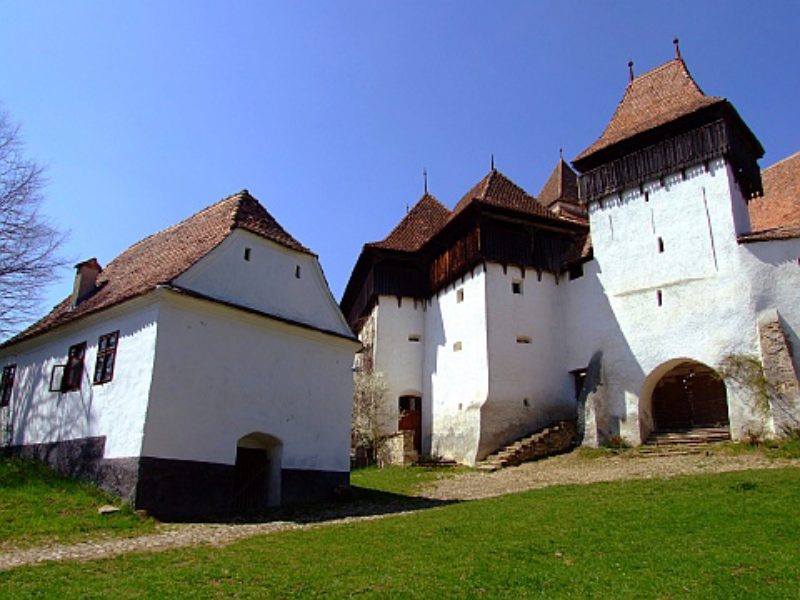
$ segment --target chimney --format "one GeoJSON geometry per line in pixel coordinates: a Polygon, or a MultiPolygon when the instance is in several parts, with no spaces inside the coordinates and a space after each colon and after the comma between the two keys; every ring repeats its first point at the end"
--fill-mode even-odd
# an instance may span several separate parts
{"type": "Polygon", "coordinates": [[[102,272],[102,268],[94,257],[76,265],[76,274],[72,296],[72,307],[76,306],[97,290],[97,276],[102,272]]]}

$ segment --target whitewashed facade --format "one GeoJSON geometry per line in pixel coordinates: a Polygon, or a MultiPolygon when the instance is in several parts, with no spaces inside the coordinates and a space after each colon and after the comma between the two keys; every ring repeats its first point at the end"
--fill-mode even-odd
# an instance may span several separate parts
{"type": "MultiPolygon", "coordinates": [[[[666,413],[667,383],[685,381],[684,399],[691,409],[685,427],[713,420],[733,438],[778,435],[800,426],[798,339],[800,328],[800,223],[787,222],[753,235],[748,204],[762,185],[755,161],[764,151],[727,100],[702,94],[680,57],[632,81],[607,131],[574,162],[583,172],[580,209],[575,175],[563,161],[550,177],[539,203],[493,170],[450,211],[426,194],[384,241],[365,245],[341,304],[355,330],[368,333],[376,370],[388,380],[386,430],[393,431],[401,420],[399,398],[418,394],[422,413],[421,452],[471,465],[518,438],[562,419],[578,419],[585,444],[597,445],[615,436],[637,446],[656,430],[675,427],[677,417],[666,413]],[[755,358],[781,398],[761,407],[753,389],[727,378],[720,392],[716,371],[733,358],[755,358]],[[708,409],[690,395],[723,395],[712,416],[700,414],[708,409]],[[572,239],[573,251],[535,245],[552,230],[551,246],[561,239],[572,239]],[[543,217],[537,203],[564,217],[558,223],[543,217]],[[584,237],[573,226],[585,214],[584,237]],[[554,265],[548,258],[560,251],[563,262],[554,265]],[[661,96],[647,97],[661,86],[661,96]]],[[[791,177],[800,182],[800,166],[791,177]]]]}
{"type": "MultiPolygon", "coordinates": [[[[43,332],[6,343],[0,352],[0,365],[17,365],[7,414],[10,448],[23,456],[42,457],[66,471],[91,478],[140,507],[163,516],[193,516],[317,499],[348,483],[353,355],[359,346],[331,295],[315,256],[241,227],[229,229],[229,209],[244,201],[252,209],[256,200],[238,195],[222,202],[220,240],[214,240],[168,281],[156,282],[131,299],[105,307],[43,332]],[[100,384],[93,376],[100,336],[119,331],[112,380],[100,384]],[[60,384],[58,365],[66,364],[68,347],[86,342],[80,386],[66,391],[60,384]]],[[[127,258],[136,247],[108,266],[108,286],[176,250],[168,238],[142,252],[143,262],[127,258]],[[136,269],[122,268],[135,261],[136,269]]],[[[190,220],[175,227],[208,227],[190,220]]]]}

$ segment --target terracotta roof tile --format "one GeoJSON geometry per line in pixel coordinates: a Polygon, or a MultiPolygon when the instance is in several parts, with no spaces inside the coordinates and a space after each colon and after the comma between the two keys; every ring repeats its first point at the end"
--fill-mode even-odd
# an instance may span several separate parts
{"type": "Polygon", "coordinates": [[[207,254],[220,243],[235,229],[240,228],[300,252],[313,254],[286,232],[258,201],[244,190],[204,209],[184,221],[148,237],[133,245],[108,264],[97,277],[97,291],[74,307],[70,296],[56,306],[48,315],[5,343],[4,346],[35,336],[84,316],[100,311],[153,290],[156,286],[170,282],[207,254]]]}
{"type": "Polygon", "coordinates": [[[544,185],[538,196],[538,201],[545,206],[550,207],[557,202],[565,202],[574,204],[578,204],[578,179],[577,175],[567,163],[561,158],[544,185]]]}
{"type": "Polygon", "coordinates": [[[475,202],[514,210],[550,219],[559,219],[557,217],[523,189],[514,183],[504,175],[493,168],[489,173],[461,198],[451,214],[451,219],[475,202]]]}
{"type": "Polygon", "coordinates": [[[600,138],[580,154],[574,161],[581,160],[592,154],[638,134],[665,124],[714,104],[725,102],[725,98],[706,96],[695,82],[682,59],[676,58],[658,67],[635,78],[628,85],[624,95],[600,138]]]}
{"type": "Polygon", "coordinates": [[[800,227],[800,151],[769,167],[762,172],[762,180],[764,192],[764,197],[752,199],[749,203],[749,210],[751,221],[751,228],[754,232],[763,230],[795,226],[800,227]]]}
{"type": "Polygon", "coordinates": [[[412,252],[419,249],[445,225],[450,215],[450,211],[432,195],[426,193],[422,197],[384,240],[367,244],[367,246],[379,248],[412,252]]]}
{"type": "Polygon", "coordinates": [[[800,226],[787,226],[763,230],[739,236],[738,241],[742,243],[794,239],[800,238],[800,226]]]}

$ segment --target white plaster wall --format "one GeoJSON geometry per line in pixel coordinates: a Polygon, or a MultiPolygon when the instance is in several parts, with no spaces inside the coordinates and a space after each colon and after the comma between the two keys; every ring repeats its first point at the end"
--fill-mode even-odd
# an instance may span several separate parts
{"type": "Polygon", "coordinates": [[[483,406],[480,456],[484,455],[511,441],[558,420],[575,416],[574,385],[565,365],[566,349],[562,302],[563,288],[568,282],[565,276],[557,282],[554,274],[542,273],[540,278],[535,270],[491,264],[487,264],[486,287],[489,386],[487,403],[483,406]],[[522,294],[512,293],[512,284],[515,280],[521,284],[522,294]],[[517,343],[519,336],[530,338],[530,343],[517,343]]]}
{"type": "Polygon", "coordinates": [[[423,435],[430,431],[430,446],[423,445],[423,451],[468,464],[474,464],[477,457],[481,431],[481,409],[488,396],[488,377],[486,302],[486,273],[484,267],[479,266],[474,271],[431,298],[425,316],[425,342],[423,408],[423,435]],[[462,288],[464,293],[463,302],[457,302],[458,292],[462,288]],[[461,351],[454,351],[455,342],[461,342],[461,351]],[[424,400],[430,402],[429,409],[424,400]]]}
{"type": "Polygon", "coordinates": [[[398,299],[394,296],[380,296],[377,304],[373,310],[373,316],[376,320],[377,331],[374,354],[375,360],[374,371],[383,373],[388,388],[385,400],[385,408],[381,416],[385,419],[384,428],[387,434],[397,431],[398,419],[398,398],[404,395],[423,395],[423,364],[424,358],[426,302],[407,298],[398,299]],[[417,342],[409,341],[409,335],[418,335],[421,339],[417,342]]]}
{"type": "Polygon", "coordinates": [[[151,399],[146,421],[143,454],[156,457],[234,464],[237,440],[254,431],[268,434],[282,441],[282,468],[345,472],[349,470],[349,455],[353,381],[352,370],[356,342],[307,330],[219,305],[165,292],[161,310],[151,399]]]}
{"type": "Polygon", "coordinates": [[[294,251],[243,230],[237,228],[216,248],[176,279],[176,284],[209,296],[347,335],[352,334],[331,293],[316,257],[294,251]],[[250,248],[250,261],[244,260],[245,248],[250,248]],[[299,265],[301,277],[294,276],[299,265]]]}
{"type": "Polygon", "coordinates": [[[17,369],[10,408],[12,413],[14,430],[12,441],[14,445],[45,443],[106,435],[105,458],[133,457],[140,455],[145,415],[149,392],[156,337],[158,310],[149,297],[132,301],[63,327],[51,333],[0,352],[0,364],[17,363],[17,369]],[[68,347],[85,341],[87,346],[80,390],[63,393],[48,391],[53,366],[66,364],[68,347]],[[99,336],[119,330],[120,334],[113,378],[110,383],[92,385],[99,336]]]}
{"type": "MultiPolygon", "coordinates": [[[[722,160],[716,160],[707,171],[701,166],[687,170],[685,179],[680,173],[642,186],[648,194],[648,202],[638,187],[588,207],[595,260],[585,265],[585,277],[567,283],[565,305],[569,344],[567,363],[570,368],[586,365],[593,352],[602,349],[612,433],[619,433],[637,444],[653,425],[648,401],[639,399],[646,382],[664,364],[676,358],[694,359],[714,367],[729,353],[758,354],[755,312],[758,304],[789,301],[792,283],[777,284],[778,291],[769,298],[753,289],[755,279],[750,269],[742,267],[742,252],[752,252],[737,244],[736,233],[748,227],[741,214],[745,205],[728,165],[722,160]],[[664,239],[664,253],[658,253],[657,237],[664,239]],[[662,307],[657,304],[657,291],[662,293],[662,307]]],[[[758,418],[736,390],[729,389],[729,410],[734,438],[759,427],[758,418]]]]}

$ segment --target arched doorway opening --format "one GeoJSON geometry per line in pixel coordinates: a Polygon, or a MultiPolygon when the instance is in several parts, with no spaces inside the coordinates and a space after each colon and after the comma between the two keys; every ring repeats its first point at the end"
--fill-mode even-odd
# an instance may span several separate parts
{"type": "Polygon", "coordinates": [[[683,431],[702,428],[729,428],[729,418],[726,387],[719,375],[713,369],[702,363],[692,360],[682,360],[674,363],[658,378],[652,390],[652,411],[653,427],[656,432],[683,431]]]}
{"type": "Polygon", "coordinates": [[[233,511],[239,513],[250,513],[257,512],[271,506],[279,506],[281,495],[281,472],[282,442],[277,438],[266,433],[254,432],[240,438],[237,442],[234,474],[233,511]]]}

